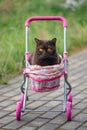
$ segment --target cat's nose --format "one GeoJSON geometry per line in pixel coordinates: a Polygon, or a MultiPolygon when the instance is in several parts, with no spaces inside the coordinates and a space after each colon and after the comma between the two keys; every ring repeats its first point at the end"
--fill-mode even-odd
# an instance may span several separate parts
{"type": "Polygon", "coordinates": [[[47,54],[46,51],[43,51],[43,55],[46,55],[47,54]]]}

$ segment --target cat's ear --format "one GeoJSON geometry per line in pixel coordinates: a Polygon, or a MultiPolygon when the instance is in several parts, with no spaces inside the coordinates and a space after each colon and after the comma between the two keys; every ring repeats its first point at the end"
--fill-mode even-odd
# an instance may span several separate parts
{"type": "Polygon", "coordinates": [[[54,38],[51,40],[51,41],[55,43],[56,43],[56,40],[58,39],[54,38]]]}
{"type": "Polygon", "coordinates": [[[54,46],[56,44],[56,40],[58,39],[54,38],[51,40],[51,42],[54,46]]]}
{"type": "Polygon", "coordinates": [[[37,45],[38,45],[42,42],[38,39],[36,38],[34,39],[37,45]]]}

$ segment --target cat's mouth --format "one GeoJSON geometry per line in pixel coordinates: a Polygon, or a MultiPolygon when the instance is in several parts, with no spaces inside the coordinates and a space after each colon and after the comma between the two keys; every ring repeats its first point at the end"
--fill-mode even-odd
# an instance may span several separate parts
{"type": "Polygon", "coordinates": [[[43,56],[45,57],[40,57],[41,60],[48,60],[53,59],[53,56],[48,56],[50,57],[46,56],[43,56]]]}

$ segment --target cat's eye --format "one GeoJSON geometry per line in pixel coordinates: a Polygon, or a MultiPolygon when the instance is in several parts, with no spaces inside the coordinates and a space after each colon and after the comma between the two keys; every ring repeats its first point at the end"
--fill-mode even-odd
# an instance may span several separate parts
{"type": "Polygon", "coordinates": [[[43,52],[43,49],[41,48],[38,50],[41,52],[43,52]]]}
{"type": "Polygon", "coordinates": [[[52,50],[52,48],[48,48],[48,51],[51,52],[52,50]]]}

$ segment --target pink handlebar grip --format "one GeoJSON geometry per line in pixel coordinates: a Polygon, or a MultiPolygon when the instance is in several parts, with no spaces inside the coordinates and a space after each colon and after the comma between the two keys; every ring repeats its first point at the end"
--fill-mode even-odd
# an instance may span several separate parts
{"type": "Polygon", "coordinates": [[[28,27],[29,27],[29,26],[32,21],[37,21],[50,20],[57,20],[62,22],[63,26],[63,27],[67,27],[67,21],[64,17],[60,16],[35,16],[28,18],[25,23],[25,26],[28,27]]]}

